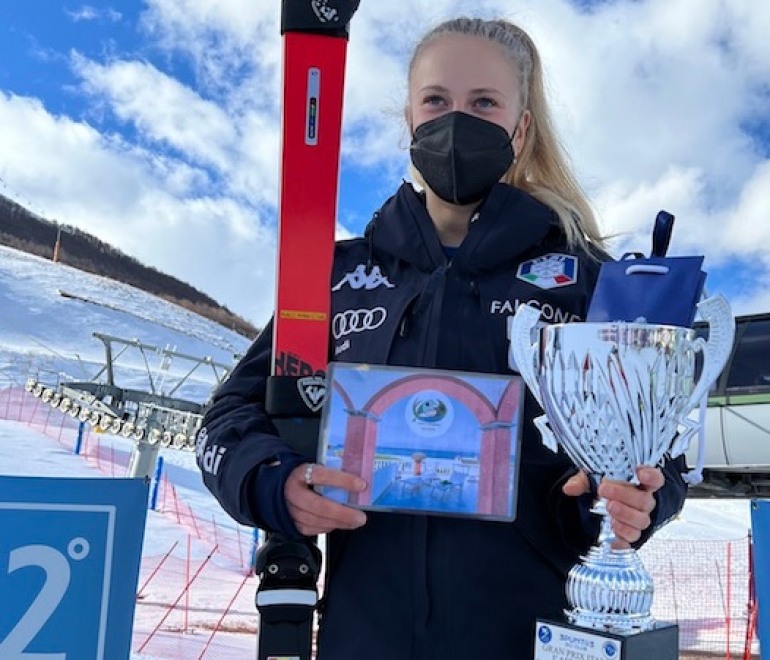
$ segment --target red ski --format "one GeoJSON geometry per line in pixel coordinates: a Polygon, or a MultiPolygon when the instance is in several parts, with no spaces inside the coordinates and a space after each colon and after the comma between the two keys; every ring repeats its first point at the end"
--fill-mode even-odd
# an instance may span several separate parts
{"type": "MultiPolygon", "coordinates": [[[[358,0],[284,0],[282,22],[284,45],[283,140],[277,274],[273,345],[273,376],[268,386],[267,410],[277,417],[307,416],[319,412],[325,393],[324,376],[327,364],[330,305],[330,282],[336,218],[342,114],[348,23],[358,4],[358,0]]],[[[300,449],[309,454],[307,444],[300,449]]]]}
{"type": "MultiPolygon", "coordinates": [[[[282,0],[282,32],[284,36],[284,67],[282,168],[272,374],[267,385],[266,408],[283,440],[311,461],[316,461],[318,434],[318,413],[324,400],[330,316],[330,283],[336,220],[343,95],[348,24],[360,0],[282,0]]],[[[312,626],[317,598],[317,578],[320,572],[320,553],[314,544],[302,540],[290,542],[272,534],[259,552],[255,569],[261,579],[256,601],[260,615],[257,660],[282,657],[310,660],[312,653],[312,626]]]]}
{"type": "Polygon", "coordinates": [[[281,192],[278,251],[277,288],[274,335],[274,376],[307,376],[325,373],[328,358],[328,339],[331,271],[336,217],[345,61],[347,40],[320,34],[289,32],[284,36],[284,94],[281,192]]]}

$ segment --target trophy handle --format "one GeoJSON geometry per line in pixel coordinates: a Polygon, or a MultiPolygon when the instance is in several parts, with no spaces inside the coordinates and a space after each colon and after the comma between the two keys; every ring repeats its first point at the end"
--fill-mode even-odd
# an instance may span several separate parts
{"type": "MultiPolygon", "coordinates": [[[[541,315],[540,311],[529,305],[520,304],[514,316],[508,318],[509,352],[509,367],[520,373],[541,408],[544,408],[537,375],[539,370],[538,357],[539,342],[532,342],[532,330],[537,327],[541,315]]],[[[558,451],[558,442],[544,414],[534,419],[534,423],[540,432],[543,444],[554,452],[558,451]]]]}
{"type": "MultiPolygon", "coordinates": [[[[688,418],[691,411],[699,405],[723,369],[732,350],[736,324],[730,307],[723,295],[719,294],[699,302],[697,306],[702,316],[709,324],[708,342],[698,337],[693,343],[695,350],[702,350],[704,355],[702,373],[694,388],[690,398],[680,417],[680,431],[670,450],[670,455],[675,458],[687,451],[693,438],[697,433],[701,447],[705,440],[702,427],[703,420],[696,422],[688,418]]],[[[696,474],[703,467],[700,457],[696,474]]]]}
{"type": "Polygon", "coordinates": [[[542,399],[538,382],[537,373],[540,366],[536,364],[538,347],[538,343],[532,341],[532,331],[537,325],[541,315],[540,311],[528,304],[520,304],[513,316],[508,318],[508,332],[510,341],[509,348],[509,368],[519,372],[539,404],[543,407],[542,399]]]}
{"type": "Polygon", "coordinates": [[[735,322],[729,304],[721,293],[697,303],[697,307],[703,318],[709,323],[709,334],[707,342],[700,338],[695,341],[696,349],[701,348],[704,355],[704,361],[701,375],[693,391],[686,409],[681,416],[686,417],[700,402],[707,394],[709,389],[719,376],[725,365],[732,350],[735,331],[735,322]]]}

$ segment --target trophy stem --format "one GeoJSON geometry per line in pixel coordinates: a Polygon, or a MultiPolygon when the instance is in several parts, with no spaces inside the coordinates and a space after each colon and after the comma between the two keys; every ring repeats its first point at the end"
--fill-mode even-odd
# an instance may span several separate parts
{"type": "Polygon", "coordinates": [[[609,551],[611,544],[615,542],[617,538],[612,528],[612,521],[607,508],[607,502],[606,498],[598,498],[590,510],[593,513],[601,516],[601,522],[600,531],[597,540],[598,544],[609,551]]]}

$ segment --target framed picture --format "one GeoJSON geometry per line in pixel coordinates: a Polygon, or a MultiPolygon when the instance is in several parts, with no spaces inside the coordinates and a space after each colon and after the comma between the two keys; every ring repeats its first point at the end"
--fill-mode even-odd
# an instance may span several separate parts
{"type": "Polygon", "coordinates": [[[366,365],[335,362],[330,364],[327,376],[327,395],[322,415],[318,462],[361,476],[369,486],[362,493],[351,493],[339,488],[318,488],[322,494],[336,501],[368,510],[423,513],[512,521],[515,516],[524,386],[520,377],[417,368],[366,365]]]}

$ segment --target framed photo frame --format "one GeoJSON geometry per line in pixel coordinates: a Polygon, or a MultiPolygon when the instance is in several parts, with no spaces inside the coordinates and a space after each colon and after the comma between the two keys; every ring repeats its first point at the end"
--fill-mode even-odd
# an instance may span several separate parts
{"type": "Polygon", "coordinates": [[[418,513],[509,521],[515,519],[517,483],[520,452],[524,385],[520,376],[333,362],[327,373],[327,396],[322,413],[319,447],[319,463],[361,476],[369,486],[362,493],[351,493],[339,488],[321,487],[318,492],[336,501],[367,510],[418,513]]]}

